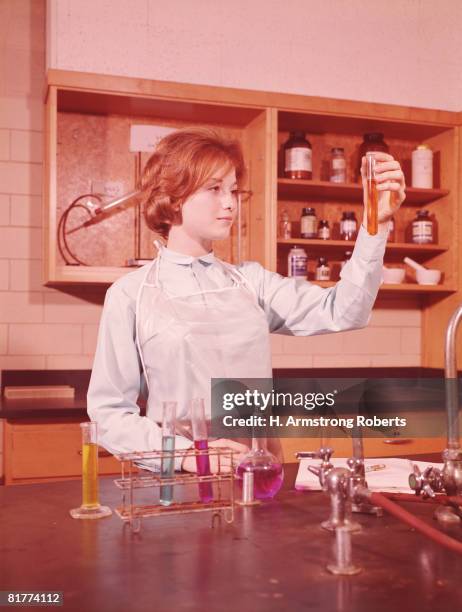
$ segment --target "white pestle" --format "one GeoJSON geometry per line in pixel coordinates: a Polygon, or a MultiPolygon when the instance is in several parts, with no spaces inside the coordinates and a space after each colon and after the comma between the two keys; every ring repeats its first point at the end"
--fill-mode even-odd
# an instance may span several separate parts
{"type": "Polygon", "coordinates": [[[404,263],[405,263],[411,267],[416,270],[428,270],[428,269],[416,262],[410,258],[408,257],[406,257],[403,259],[404,263]]]}

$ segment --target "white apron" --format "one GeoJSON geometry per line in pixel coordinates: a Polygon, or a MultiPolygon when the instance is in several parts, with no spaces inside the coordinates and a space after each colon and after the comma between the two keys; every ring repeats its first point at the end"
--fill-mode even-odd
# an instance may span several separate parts
{"type": "Polygon", "coordinates": [[[136,341],[149,392],[146,415],[157,423],[162,421],[162,401],[177,401],[177,419],[187,419],[189,414],[189,404],[192,398],[204,398],[207,418],[211,413],[211,378],[272,378],[270,339],[267,319],[254,291],[242,274],[230,265],[217,260],[233,283],[225,288],[200,291],[183,296],[175,296],[168,293],[159,281],[159,270],[162,260],[162,245],[158,256],[150,265],[138,292],[136,303],[136,341]]]}

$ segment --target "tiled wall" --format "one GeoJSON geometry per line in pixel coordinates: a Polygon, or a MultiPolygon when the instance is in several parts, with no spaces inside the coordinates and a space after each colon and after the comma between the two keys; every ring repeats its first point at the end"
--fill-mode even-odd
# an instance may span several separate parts
{"type": "Polygon", "coordinates": [[[1,47],[0,112],[0,369],[15,368],[47,369],[59,367],[86,368],[91,367],[95,330],[100,314],[101,296],[69,294],[42,286],[42,209],[43,101],[45,77],[45,0],[8,0],[0,4],[0,43],[1,47]]]}
{"type": "Polygon", "coordinates": [[[273,367],[280,368],[327,367],[379,367],[420,366],[421,344],[421,312],[410,304],[408,309],[400,307],[392,308],[379,308],[374,310],[368,327],[360,330],[303,338],[272,335],[273,367]]]}

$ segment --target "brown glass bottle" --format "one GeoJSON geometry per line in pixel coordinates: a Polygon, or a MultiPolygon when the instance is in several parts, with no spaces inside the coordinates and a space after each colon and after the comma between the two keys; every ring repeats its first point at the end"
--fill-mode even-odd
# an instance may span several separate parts
{"type": "Polygon", "coordinates": [[[305,136],[305,132],[301,131],[290,132],[289,138],[284,145],[284,177],[294,179],[312,179],[312,148],[310,143],[305,136]]]}
{"type": "Polygon", "coordinates": [[[377,151],[389,153],[389,148],[384,139],[384,133],[376,133],[366,133],[363,137],[363,141],[360,146],[358,152],[358,158],[356,170],[356,177],[357,181],[361,182],[361,163],[362,157],[366,155],[367,152],[372,152],[377,151]]]}

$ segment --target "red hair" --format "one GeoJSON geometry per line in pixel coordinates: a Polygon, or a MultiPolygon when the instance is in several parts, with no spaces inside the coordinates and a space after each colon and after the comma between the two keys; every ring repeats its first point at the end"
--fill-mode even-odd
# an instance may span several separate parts
{"type": "Polygon", "coordinates": [[[198,127],[181,129],[164,137],[158,144],[145,166],[141,181],[142,197],[145,221],[149,228],[167,238],[172,225],[182,223],[181,209],[182,204],[206,182],[217,170],[223,174],[235,168],[238,189],[241,189],[245,176],[245,169],[242,148],[238,141],[226,138],[209,128],[198,127]]]}

